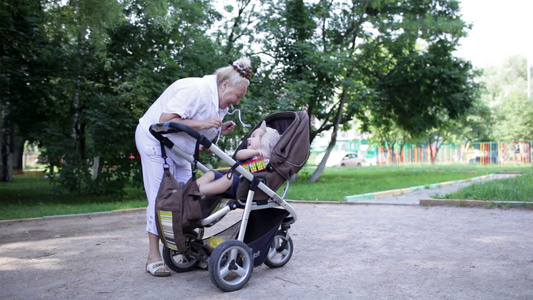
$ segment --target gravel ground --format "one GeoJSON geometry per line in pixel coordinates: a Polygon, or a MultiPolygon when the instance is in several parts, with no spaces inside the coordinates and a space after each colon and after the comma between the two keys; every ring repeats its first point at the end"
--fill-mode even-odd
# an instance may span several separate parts
{"type": "Polygon", "coordinates": [[[223,293],[211,283],[208,271],[198,270],[157,279],[145,273],[144,266],[147,251],[147,240],[144,228],[144,213],[141,209],[120,213],[7,222],[0,222],[0,299],[152,299],[156,297],[186,299],[467,299],[533,299],[533,211],[520,209],[499,209],[444,207],[423,207],[415,204],[418,199],[439,193],[444,194],[465,185],[458,184],[370,201],[361,205],[292,203],[298,213],[298,220],[291,229],[295,250],[292,258],[284,268],[270,269],[264,265],[254,269],[251,279],[243,289],[230,293],[223,293]]]}

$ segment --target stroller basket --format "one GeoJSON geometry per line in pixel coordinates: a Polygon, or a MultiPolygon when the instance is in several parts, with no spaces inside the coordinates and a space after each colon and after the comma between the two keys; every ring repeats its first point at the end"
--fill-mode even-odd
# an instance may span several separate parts
{"type": "MultiPolygon", "coordinates": [[[[283,219],[288,216],[288,211],[280,209],[271,208],[263,210],[256,210],[251,212],[246,231],[246,235],[243,242],[250,247],[254,261],[254,266],[257,267],[264,263],[268,253],[268,251],[283,219]]],[[[220,232],[203,240],[205,244],[212,248],[216,248],[221,243],[227,240],[236,238],[241,222],[242,221],[237,221],[236,223],[220,232]]]]}
{"type": "Polygon", "coordinates": [[[266,259],[269,249],[281,223],[288,215],[288,211],[274,208],[269,209],[252,211],[250,217],[244,242],[250,247],[254,260],[254,266],[260,266],[266,259]]]}

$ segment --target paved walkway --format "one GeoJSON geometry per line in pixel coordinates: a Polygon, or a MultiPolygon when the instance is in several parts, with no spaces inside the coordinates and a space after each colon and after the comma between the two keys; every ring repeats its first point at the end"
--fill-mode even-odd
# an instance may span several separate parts
{"type": "Polygon", "coordinates": [[[254,269],[251,279],[243,289],[232,293],[223,293],[211,283],[209,271],[199,270],[179,274],[174,273],[169,278],[155,278],[145,273],[144,266],[147,253],[144,211],[134,210],[102,214],[37,219],[11,222],[0,222],[0,299],[145,299],[164,298],[199,299],[394,299],[533,299],[533,219],[530,211],[515,209],[475,209],[452,207],[439,207],[429,208],[418,206],[418,200],[436,193],[444,193],[471,184],[466,182],[393,196],[343,203],[292,203],[298,214],[298,221],[290,228],[295,250],[290,262],[283,268],[271,269],[263,265],[254,269]]]}

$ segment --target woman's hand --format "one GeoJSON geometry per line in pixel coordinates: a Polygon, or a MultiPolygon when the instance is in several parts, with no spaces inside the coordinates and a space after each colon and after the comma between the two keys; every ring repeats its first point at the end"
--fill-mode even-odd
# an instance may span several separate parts
{"type": "Polygon", "coordinates": [[[235,122],[231,121],[227,121],[222,124],[221,134],[224,135],[232,133],[234,130],[236,125],[235,122]]]}
{"type": "Polygon", "coordinates": [[[205,120],[204,123],[204,128],[202,129],[218,128],[222,126],[222,120],[217,116],[211,116],[211,117],[205,120]]]}

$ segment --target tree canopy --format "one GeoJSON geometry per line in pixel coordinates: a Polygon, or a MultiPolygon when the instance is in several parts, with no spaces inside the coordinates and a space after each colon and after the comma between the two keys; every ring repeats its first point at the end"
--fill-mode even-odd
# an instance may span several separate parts
{"type": "MultiPolygon", "coordinates": [[[[476,108],[478,86],[473,79],[476,75],[470,63],[452,55],[469,28],[461,19],[458,1],[432,0],[373,0],[343,1],[323,0],[311,2],[300,0],[238,0],[221,8],[208,1],[171,0],[83,1],[24,0],[2,2],[2,84],[8,88],[2,90],[1,103],[5,113],[3,128],[11,128],[10,134],[3,135],[3,154],[8,152],[6,138],[17,136],[40,145],[52,178],[69,191],[98,193],[119,192],[132,176],[139,182],[140,167],[137,160],[133,134],[138,119],[167,86],[179,78],[205,75],[243,55],[251,56],[255,71],[247,98],[240,106],[245,123],[253,124],[272,112],[283,110],[306,110],[312,123],[311,140],[329,129],[334,132],[328,149],[334,148],[337,130],[350,128],[355,117],[363,129],[398,130],[413,135],[423,134],[463,119],[476,108]]],[[[245,129],[239,126],[235,135],[221,141],[223,148],[232,149],[238,144],[245,129]]],[[[326,156],[314,177],[318,178],[325,165],[326,156]]]]}
{"type": "Polygon", "coordinates": [[[490,107],[495,118],[492,136],[495,139],[508,141],[529,140],[533,135],[533,99],[528,99],[527,86],[527,70],[528,66],[526,58],[521,56],[513,56],[509,58],[500,66],[486,68],[484,73],[479,80],[485,83],[485,88],[483,91],[483,99],[490,107]]]}
{"type": "Polygon", "coordinates": [[[466,112],[475,100],[477,85],[473,80],[474,72],[470,63],[453,56],[460,39],[465,36],[468,26],[460,18],[458,1],[430,1],[426,0],[408,1],[332,1],[322,0],[313,5],[301,0],[263,1],[265,8],[258,29],[263,37],[263,54],[272,59],[271,68],[278,99],[297,108],[306,108],[311,119],[319,120],[321,125],[311,131],[311,141],[317,135],[332,129],[332,137],[323,161],[311,177],[312,182],[317,179],[324,168],[330,152],[335,146],[336,134],[340,127],[347,127],[355,116],[361,121],[365,130],[371,126],[391,124],[413,134],[419,134],[438,127],[444,123],[458,118],[466,112]]]}

